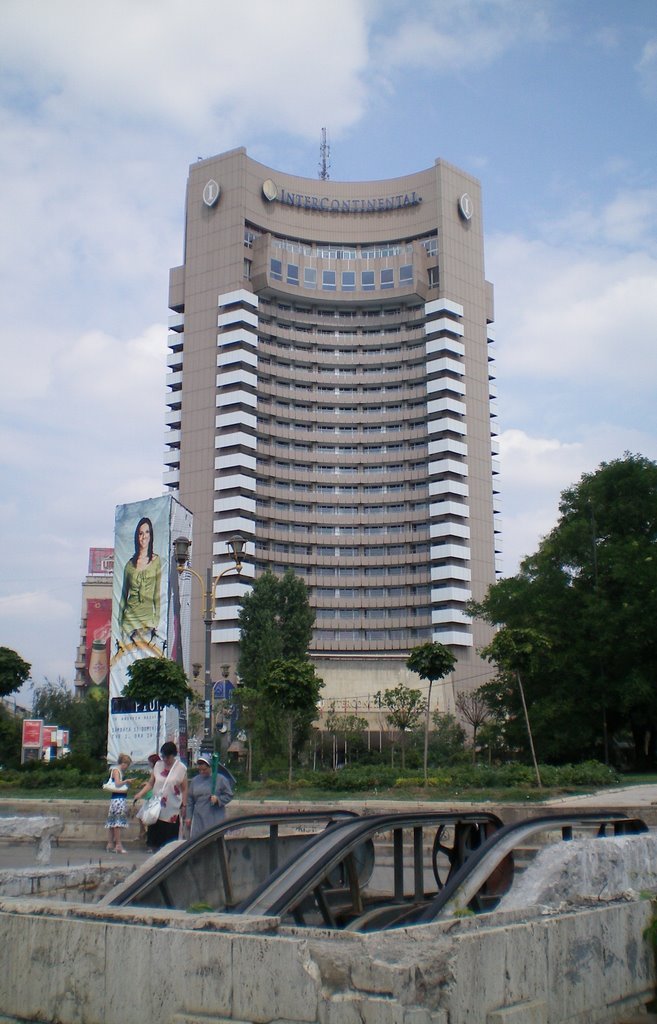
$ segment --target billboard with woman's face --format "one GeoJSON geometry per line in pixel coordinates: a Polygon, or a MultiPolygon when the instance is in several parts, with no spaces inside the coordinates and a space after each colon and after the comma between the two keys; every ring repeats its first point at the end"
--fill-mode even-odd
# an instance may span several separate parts
{"type": "Polygon", "coordinates": [[[145,761],[167,739],[179,740],[177,714],[171,708],[158,710],[157,702],[145,707],[123,696],[123,690],[129,679],[128,668],[134,661],[146,657],[166,657],[178,661],[188,670],[189,634],[189,574],[180,580],[174,559],[172,541],[179,536],[192,538],[192,514],[170,495],[116,507],[114,565],[112,601],[108,746],[108,759],[115,761],[120,751],[127,753],[137,762],[145,761]]]}

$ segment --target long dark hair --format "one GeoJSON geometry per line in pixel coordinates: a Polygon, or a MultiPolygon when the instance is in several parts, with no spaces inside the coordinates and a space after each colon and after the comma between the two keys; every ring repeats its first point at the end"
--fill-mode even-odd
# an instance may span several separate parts
{"type": "Polygon", "coordinates": [[[136,568],[139,551],[139,531],[144,524],[148,525],[150,533],[150,537],[148,549],[148,558],[149,564],[153,557],[154,533],[152,523],[150,519],[146,517],[142,517],[139,521],[136,527],[134,537],[134,554],[130,560],[136,568]]]}

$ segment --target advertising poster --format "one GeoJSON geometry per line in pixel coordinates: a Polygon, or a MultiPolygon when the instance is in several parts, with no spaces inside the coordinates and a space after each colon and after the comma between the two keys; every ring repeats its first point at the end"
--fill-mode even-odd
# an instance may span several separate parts
{"type": "Polygon", "coordinates": [[[29,719],[24,719],[22,725],[22,746],[41,749],[42,741],[43,720],[29,719]]]}
{"type": "Polygon", "coordinates": [[[115,521],[114,567],[112,595],[108,741],[108,760],[115,762],[120,752],[128,753],[136,763],[145,763],[150,754],[156,752],[165,740],[172,739],[180,745],[179,713],[172,708],[158,708],[157,701],[144,706],[124,697],[123,690],[129,680],[128,667],[137,660],[147,657],[166,657],[179,662],[188,673],[189,643],[190,573],[180,580],[173,554],[173,540],[180,535],[192,537],[192,515],[170,495],[117,506],[115,521]]]}
{"type": "Polygon", "coordinates": [[[112,600],[91,598],[86,601],[86,665],[87,681],[89,685],[107,687],[109,679],[110,643],[111,628],[112,600]]]}
{"type": "Polygon", "coordinates": [[[31,761],[40,759],[41,754],[41,750],[43,726],[43,720],[39,719],[24,719],[22,725],[22,739],[21,764],[31,761]]]}
{"type": "Polygon", "coordinates": [[[112,576],[113,572],[114,552],[113,548],[90,548],[89,551],[88,575],[112,576]]]}

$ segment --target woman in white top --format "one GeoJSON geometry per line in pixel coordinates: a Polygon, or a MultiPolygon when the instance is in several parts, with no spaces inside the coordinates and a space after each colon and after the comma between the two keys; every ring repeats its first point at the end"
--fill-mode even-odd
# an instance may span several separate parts
{"type": "Polygon", "coordinates": [[[161,760],[154,765],[149,779],[135,796],[133,803],[150,789],[153,796],[161,796],[160,816],[156,823],[147,827],[147,847],[154,852],[164,845],[179,838],[181,822],[185,816],[187,801],[187,771],[185,765],[178,759],[176,743],[167,740],[160,749],[161,760]]]}

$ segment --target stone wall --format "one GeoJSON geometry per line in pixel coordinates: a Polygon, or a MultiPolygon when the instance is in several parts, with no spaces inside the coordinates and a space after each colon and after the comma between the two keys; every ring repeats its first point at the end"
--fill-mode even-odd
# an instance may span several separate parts
{"type": "Polygon", "coordinates": [[[653,950],[643,935],[653,915],[650,901],[634,900],[564,912],[540,910],[501,912],[372,935],[278,928],[276,920],[53,904],[17,898],[0,902],[0,947],[3,951],[3,970],[0,975],[0,1009],[5,1019],[56,1021],[60,1024],[129,1024],[146,1021],[166,1024],[386,1024],[614,1024],[646,1004],[655,990],[653,950]]]}
{"type": "MultiPolygon", "coordinates": [[[[59,800],[50,798],[20,799],[0,798],[0,816],[25,815],[55,815],[62,819],[64,826],[60,843],[105,843],[107,838],[104,828],[108,804],[108,800],[59,800]]],[[[338,800],[329,802],[331,806],[352,810],[360,814],[370,814],[414,810],[472,810],[478,808],[470,802],[448,802],[399,800],[338,800]]],[[[229,816],[281,811],[314,810],[318,805],[311,801],[237,799],[230,803],[229,816]]],[[[532,804],[495,804],[486,802],[484,809],[498,815],[505,824],[542,814],[559,812],[560,807],[552,801],[552,805],[532,804]]],[[[623,810],[630,816],[642,818],[649,826],[657,826],[657,805],[643,805],[638,807],[624,806],[623,810]]],[[[139,832],[138,822],[132,818],[125,841],[132,842],[138,840],[139,832]]],[[[602,796],[595,807],[582,806],[582,811],[606,807],[605,800],[602,796]]],[[[578,807],[565,805],[564,809],[575,812],[578,807]]],[[[618,809],[618,804],[611,803],[612,808],[618,809]]]]}

